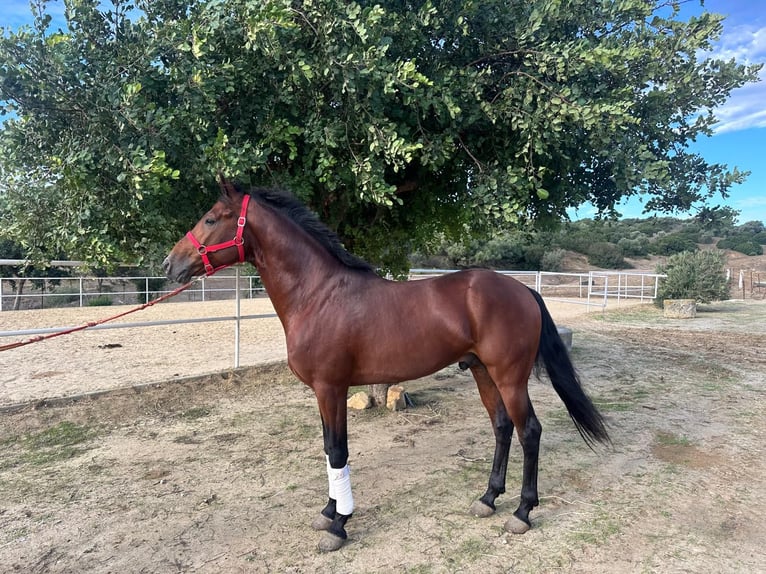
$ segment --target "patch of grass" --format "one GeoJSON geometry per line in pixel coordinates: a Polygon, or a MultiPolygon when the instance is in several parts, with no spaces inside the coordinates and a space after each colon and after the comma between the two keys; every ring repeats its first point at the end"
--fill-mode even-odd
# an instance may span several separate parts
{"type": "Polygon", "coordinates": [[[92,298],[87,301],[87,305],[90,307],[99,306],[111,306],[113,303],[111,297],[108,295],[99,295],[99,296],[92,298]]]}
{"type": "Polygon", "coordinates": [[[572,542],[576,545],[585,544],[591,544],[598,545],[605,544],[612,537],[620,533],[621,529],[620,523],[615,517],[611,515],[604,508],[599,508],[592,519],[580,525],[579,528],[572,530],[570,534],[572,542]]]}
{"type": "Polygon", "coordinates": [[[277,437],[275,436],[283,437],[285,441],[292,441],[296,442],[315,438],[322,431],[318,430],[319,425],[319,421],[315,424],[310,424],[301,420],[297,417],[291,417],[287,413],[269,429],[265,432],[268,436],[277,437]]]}
{"type": "Polygon", "coordinates": [[[626,309],[611,310],[601,314],[594,314],[593,318],[598,321],[602,321],[609,324],[636,323],[648,324],[662,322],[663,318],[663,311],[649,304],[641,306],[633,307],[626,309]]]}
{"type": "Polygon", "coordinates": [[[196,420],[207,417],[212,413],[212,409],[208,407],[202,406],[191,408],[181,413],[179,417],[185,420],[190,420],[188,421],[196,420]]]}
{"type": "Polygon", "coordinates": [[[23,459],[31,464],[42,465],[73,458],[89,450],[84,444],[95,435],[95,431],[91,427],[80,425],[67,421],[63,421],[56,425],[40,432],[27,435],[20,441],[27,452],[23,455],[23,459]]]}
{"type": "MultiPolygon", "coordinates": [[[[445,553],[445,557],[447,564],[451,564],[455,571],[461,571],[461,566],[466,566],[477,563],[483,556],[489,552],[490,544],[487,540],[477,537],[472,537],[464,540],[459,544],[455,546],[454,544],[449,546],[450,551],[445,553]]],[[[450,535],[449,539],[453,539],[450,535]]]]}
{"type": "Polygon", "coordinates": [[[656,433],[656,439],[658,444],[662,446],[691,446],[692,442],[687,437],[683,436],[679,436],[668,432],[661,431],[656,433]]]}
{"type": "Polygon", "coordinates": [[[617,393],[613,396],[593,397],[594,405],[602,412],[625,412],[634,410],[642,405],[644,401],[653,395],[645,388],[639,387],[635,383],[631,382],[629,386],[620,386],[617,393]]]}
{"type": "Polygon", "coordinates": [[[458,547],[457,552],[461,560],[465,562],[470,563],[475,561],[488,551],[489,545],[488,541],[482,538],[472,537],[462,542],[458,547]]]}

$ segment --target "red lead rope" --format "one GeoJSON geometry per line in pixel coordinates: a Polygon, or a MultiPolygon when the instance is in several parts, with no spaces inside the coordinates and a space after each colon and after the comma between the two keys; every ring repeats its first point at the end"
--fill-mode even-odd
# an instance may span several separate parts
{"type": "MultiPolygon", "coordinates": [[[[214,268],[208,259],[208,254],[231,247],[237,247],[239,263],[245,262],[243,233],[246,222],[246,217],[250,195],[245,195],[242,202],[240,215],[237,222],[237,230],[234,239],[210,246],[206,246],[199,243],[190,231],[186,236],[196,248],[201,257],[205,267],[206,276],[209,276],[222,269],[230,266],[230,264],[222,265],[214,268]]],[[[188,288],[201,277],[199,277],[172,291],[147,303],[119,314],[98,321],[94,321],[75,327],[0,346],[0,352],[63,335],[72,333],[102,324],[144,309],[174,296],[188,288]]]]}
{"type": "Polygon", "coordinates": [[[70,328],[45,335],[38,336],[28,339],[0,346],[0,352],[12,349],[59,336],[76,332],[108,322],[135,312],[140,311],[176,295],[190,287],[194,283],[200,279],[199,277],[172,291],[142,305],[116,315],[96,321],[92,321],[76,327],[70,328]]]}

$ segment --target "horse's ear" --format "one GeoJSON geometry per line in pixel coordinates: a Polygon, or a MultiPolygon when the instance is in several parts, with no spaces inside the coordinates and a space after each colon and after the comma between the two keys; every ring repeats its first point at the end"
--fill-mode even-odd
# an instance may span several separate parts
{"type": "Polygon", "coordinates": [[[232,198],[237,194],[237,190],[233,183],[227,180],[222,171],[218,171],[218,180],[222,195],[232,198]]]}

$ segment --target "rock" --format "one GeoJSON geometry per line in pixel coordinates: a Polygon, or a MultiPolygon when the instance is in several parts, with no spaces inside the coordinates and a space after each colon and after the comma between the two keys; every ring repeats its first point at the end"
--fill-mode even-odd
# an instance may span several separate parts
{"type": "Polygon", "coordinates": [[[366,392],[360,391],[351,396],[348,400],[347,403],[348,408],[358,410],[364,410],[370,408],[372,405],[372,399],[366,392]]]}
{"type": "Polygon", "coordinates": [[[663,314],[665,318],[696,318],[696,300],[692,299],[665,299],[663,302],[663,314]]]}
{"type": "Polygon", "coordinates": [[[386,405],[389,410],[396,411],[407,409],[407,396],[403,387],[397,385],[393,385],[388,389],[386,405]]]}
{"type": "Polygon", "coordinates": [[[567,351],[571,352],[572,348],[573,340],[573,333],[572,329],[565,327],[558,327],[557,329],[560,336],[567,350],[567,351]]]}

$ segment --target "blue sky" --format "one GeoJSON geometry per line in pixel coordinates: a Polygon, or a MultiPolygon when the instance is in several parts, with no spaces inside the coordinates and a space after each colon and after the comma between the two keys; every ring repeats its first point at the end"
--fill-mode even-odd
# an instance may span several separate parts
{"type": "MultiPolygon", "coordinates": [[[[766,69],[760,72],[762,81],[736,90],[728,102],[715,112],[720,121],[713,136],[692,144],[692,150],[701,153],[709,162],[726,164],[752,173],[745,183],[734,187],[728,199],[713,198],[712,204],[725,204],[741,212],[739,219],[741,223],[753,220],[766,221],[766,69]]],[[[713,55],[727,59],[734,57],[740,63],[766,63],[766,0],[705,0],[706,10],[726,15],[723,35],[715,45],[713,55]]],[[[0,15],[0,26],[14,29],[31,20],[28,0],[4,0],[4,6],[0,15]]],[[[619,207],[625,217],[642,217],[642,203],[635,198],[619,207]]],[[[683,13],[689,15],[701,12],[699,0],[690,0],[683,5],[683,13]]],[[[587,206],[583,206],[571,215],[575,218],[589,217],[594,212],[587,206]]],[[[63,13],[63,1],[50,2],[52,12],[63,13]]]]}

